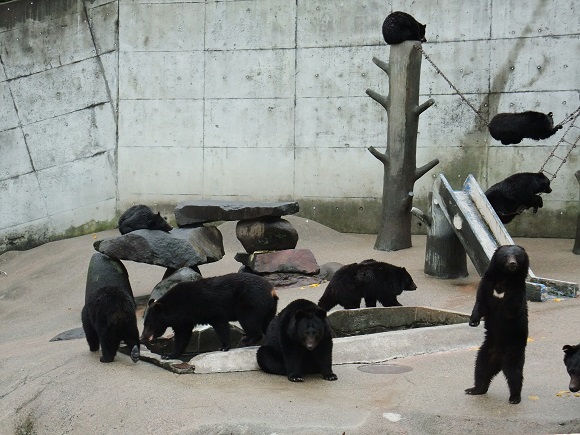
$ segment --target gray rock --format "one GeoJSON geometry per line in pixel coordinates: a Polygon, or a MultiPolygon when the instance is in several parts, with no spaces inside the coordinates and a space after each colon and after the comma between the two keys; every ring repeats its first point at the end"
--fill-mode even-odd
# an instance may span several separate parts
{"type": "Polygon", "coordinates": [[[189,282],[198,280],[203,277],[193,269],[188,267],[184,267],[179,269],[158,283],[153,289],[149,297],[143,316],[144,318],[146,315],[148,306],[150,301],[159,299],[175,285],[181,282],[189,282]]]}
{"type": "Polygon", "coordinates": [[[331,279],[335,272],[343,266],[343,264],[336,262],[329,262],[324,264],[323,264],[320,269],[320,276],[324,279],[328,281],[331,279]]]}
{"type": "Polygon", "coordinates": [[[78,327],[63,332],[61,333],[49,340],[50,342],[59,341],[73,340],[76,339],[85,338],[85,333],[82,327],[78,327]]]}
{"type": "Polygon", "coordinates": [[[236,236],[248,254],[257,251],[271,251],[291,249],[295,249],[298,239],[298,233],[291,223],[284,219],[280,218],[257,218],[259,219],[243,220],[239,221],[236,226],[236,236]]]}
{"type": "Polygon", "coordinates": [[[133,294],[129,280],[128,272],[122,262],[103,253],[95,252],[91,258],[87,272],[87,276],[85,298],[85,304],[87,295],[104,287],[113,286],[126,290],[132,295],[133,294]]]}
{"type": "Polygon", "coordinates": [[[194,228],[174,228],[170,233],[157,230],[137,230],[121,236],[97,241],[94,244],[95,249],[114,258],[162,266],[175,269],[214,262],[223,258],[224,252],[222,235],[217,227],[207,227],[202,226],[194,228]]]}
{"type": "Polygon", "coordinates": [[[290,249],[281,251],[265,252],[257,252],[250,254],[240,253],[236,254],[235,259],[256,273],[300,273],[310,275],[314,275],[320,273],[320,268],[314,256],[310,250],[304,249],[290,249]]]}
{"type": "Polygon", "coordinates": [[[252,219],[263,217],[278,217],[297,213],[299,209],[298,203],[294,202],[244,202],[212,200],[194,200],[179,202],[175,209],[176,224],[181,227],[202,223],[221,221],[232,221],[252,219]]]}

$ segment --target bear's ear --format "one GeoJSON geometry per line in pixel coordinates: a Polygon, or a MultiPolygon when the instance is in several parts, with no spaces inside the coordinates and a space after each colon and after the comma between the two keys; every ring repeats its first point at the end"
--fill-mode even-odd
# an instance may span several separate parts
{"type": "Polygon", "coordinates": [[[562,349],[566,355],[569,355],[574,353],[576,349],[575,350],[576,346],[568,345],[564,345],[562,349]]]}
{"type": "Polygon", "coordinates": [[[157,301],[154,299],[150,299],[148,302],[148,306],[150,306],[157,301]]]}
{"type": "Polygon", "coordinates": [[[316,316],[323,320],[326,319],[327,315],[327,312],[321,308],[320,308],[316,310],[316,316]]]}

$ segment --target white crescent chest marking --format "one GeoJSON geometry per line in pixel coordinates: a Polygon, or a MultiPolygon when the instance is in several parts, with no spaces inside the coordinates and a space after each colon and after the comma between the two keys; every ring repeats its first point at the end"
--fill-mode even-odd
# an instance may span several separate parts
{"type": "Polygon", "coordinates": [[[504,297],[505,293],[498,293],[494,288],[493,292],[493,296],[497,298],[502,299],[504,297]]]}

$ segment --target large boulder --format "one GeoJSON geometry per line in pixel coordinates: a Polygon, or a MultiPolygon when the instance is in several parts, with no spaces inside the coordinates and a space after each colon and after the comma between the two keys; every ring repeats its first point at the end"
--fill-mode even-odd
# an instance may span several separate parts
{"type": "Polygon", "coordinates": [[[128,272],[122,262],[103,253],[97,252],[92,256],[88,266],[85,295],[95,292],[104,287],[114,286],[127,291],[131,295],[133,294],[129,280],[128,272]]]}
{"type": "Polygon", "coordinates": [[[94,242],[94,248],[98,251],[114,258],[161,266],[176,269],[214,262],[220,260],[224,255],[223,241],[221,233],[217,227],[212,226],[208,227],[201,226],[194,228],[175,228],[169,232],[165,232],[157,230],[137,230],[121,236],[101,240],[94,242]]]}
{"type": "Polygon", "coordinates": [[[178,203],[175,209],[175,216],[177,225],[181,227],[210,222],[223,221],[232,221],[252,219],[263,217],[278,217],[297,213],[299,209],[298,203],[294,202],[243,202],[211,200],[192,200],[178,203]]]}
{"type": "Polygon", "coordinates": [[[298,233],[291,223],[284,219],[280,218],[257,218],[259,219],[243,220],[239,221],[236,226],[236,236],[248,253],[252,253],[256,251],[273,251],[290,249],[294,249],[298,241],[298,233]]]}

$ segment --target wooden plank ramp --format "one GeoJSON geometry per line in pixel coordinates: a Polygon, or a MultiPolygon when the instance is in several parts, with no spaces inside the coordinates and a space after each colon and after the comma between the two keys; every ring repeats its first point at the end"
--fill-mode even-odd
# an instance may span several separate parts
{"type": "MultiPolygon", "coordinates": [[[[439,204],[445,216],[452,226],[455,233],[461,242],[479,274],[483,275],[489,264],[492,256],[498,246],[515,244],[505,227],[493,209],[475,178],[471,174],[467,177],[462,190],[454,191],[443,174],[440,174],[433,184],[433,200],[439,204]]],[[[550,298],[559,297],[577,297],[579,292],[578,283],[562,281],[538,277],[529,269],[526,283],[527,287],[528,299],[535,301],[544,301],[550,298]]]]}

